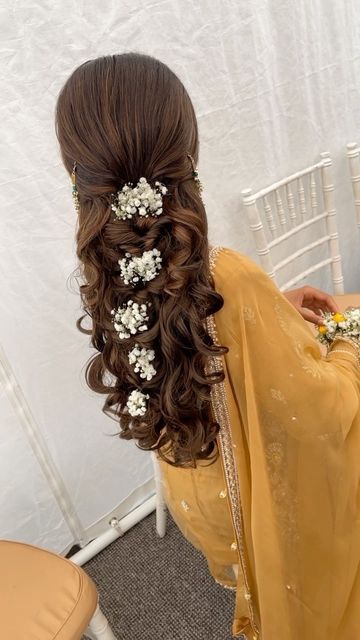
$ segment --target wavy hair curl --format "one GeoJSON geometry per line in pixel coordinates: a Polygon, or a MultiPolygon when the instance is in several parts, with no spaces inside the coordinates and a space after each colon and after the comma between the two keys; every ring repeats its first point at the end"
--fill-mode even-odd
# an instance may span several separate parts
{"type": "Polygon", "coordinates": [[[210,388],[224,378],[224,372],[206,373],[208,357],[225,353],[228,347],[214,345],[205,327],[205,318],[223,307],[223,298],[215,289],[209,266],[206,212],[193,176],[189,153],[198,162],[198,128],[192,103],[182,83],[166,65],[151,57],[135,53],[101,57],[85,62],[72,73],[59,94],[56,109],[56,130],[63,162],[69,174],[77,162],[76,181],[80,203],[76,241],[81,276],[80,295],[85,314],[77,321],[78,330],[91,335],[91,343],[97,352],[87,363],[85,377],[90,389],[107,396],[102,411],[119,421],[119,437],[136,440],[139,447],[146,450],[157,449],[161,457],[174,466],[195,466],[198,459],[214,460],[215,443],[219,428],[211,413],[210,388]],[[152,184],[157,179],[169,188],[163,203],[163,213],[158,217],[135,217],[125,220],[116,219],[111,209],[111,195],[128,182],[136,183],[143,176],[152,184]],[[128,252],[136,256],[154,248],[162,253],[162,269],[156,278],[134,289],[124,283],[119,274],[118,259],[128,252]],[[113,327],[111,311],[129,300],[151,302],[148,330],[120,341],[113,327]],[[157,373],[150,381],[140,381],[128,359],[128,353],[135,343],[155,350],[156,358],[153,363],[157,373]],[[138,388],[150,395],[146,415],[136,418],[129,415],[126,405],[130,390],[138,388]],[[90,315],[92,330],[85,329],[81,321],[90,315]]]}

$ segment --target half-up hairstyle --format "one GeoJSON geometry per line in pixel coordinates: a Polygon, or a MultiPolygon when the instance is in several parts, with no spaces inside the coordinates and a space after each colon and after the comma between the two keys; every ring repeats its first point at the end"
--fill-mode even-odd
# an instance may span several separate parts
{"type": "Polygon", "coordinates": [[[198,161],[198,130],[193,106],[183,84],[166,65],[149,56],[130,53],[103,57],[85,62],[73,72],[60,92],[56,110],[56,130],[65,167],[70,175],[76,160],[76,183],[80,205],[76,238],[81,277],[80,295],[85,313],[76,324],[80,331],[91,334],[91,343],[98,353],[91,357],[86,368],[86,382],[92,390],[107,395],[103,411],[119,421],[121,438],[136,440],[139,447],[146,450],[157,449],[164,459],[177,466],[196,466],[196,459],[214,459],[215,442],[219,427],[211,414],[210,387],[223,379],[223,372],[209,374],[206,366],[210,356],[224,354],[228,348],[214,345],[205,327],[205,318],[222,308],[223,298],[215,290],[210,270],[206,215],[189,156],[198,161]],[[112,195],[129,183],[136,185],[142,176],[153,186],[157,180],[169,190],[163,200],[163,213],[158,216],[134,216],[129,219],[118,219],[111,207],[112,195]],[[153,280],[132,286],[122,280],[118,261],[128,253],[136,257],[155,248],[161,252],[162,268],[153,280]],[[129,302],[150,303],[148,329],[120,340],[114,328],[112,311],[129,302]],[[129,361],[129,354],[135,344],[155,351],[154,367],[156,374],[149,380],[140,378],[129,361]],[[127,404],[129,393],[138,388],[149,397],[144,415],[130,416],[127,404]],[[86,330],[81,324],[87,314],[92,320],[92,330],[86,330]]]}

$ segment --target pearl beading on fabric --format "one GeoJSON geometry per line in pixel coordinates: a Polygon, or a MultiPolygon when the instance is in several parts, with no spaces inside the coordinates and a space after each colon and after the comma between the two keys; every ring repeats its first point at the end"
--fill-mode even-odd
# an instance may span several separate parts
{"type": "Polygon", "coordinates": [[[184,511],[189,511],[190,507],[188,503],[184,500],[182,500],[181,503],[181,505],[184,511]]]}
{"type": "Polygon", "coordinates": [[[334,348],[334,349],[331,350],[330,353],[344,353],[350,356],[356,360],[357,362],[358,360],[358,359],[355,353],[351,352],[350,350],[334,348]]]}
{"type": "MultiPolygon", "coordinates": [[[[351,354],[355,356],[358,366],[360,366],[360,339],[343,335],[340,336],[337,336],[334,340],[329,346],[327,352],[327,356],[334,352],[341,350],[337,348],[337,344],[344,342],[349,344],[355,347],[355,353],[351,354]]],[[[351,352],[346,351],[347,354],[351,352]]]]}
{"type": "MultiPolygon", "coordinates": [[[[215,418],[220,425],[219,439],[219,443],[224,459],[224,467],[225,475],[229,492],[229,498],[233,519],[235,532],[237,537],[239,560],[246,592],[250,593],[247,563],[244,539],[244,526],[242,506],[239,498],[240,494],[237,475],[235,469],[235,463],[233,449],[236,449],[236,444],[232,442],[230,426],[230,419],[228,408],[225,383],[224,381],[211,386],[211,399],[215,418]]],[[[214,316],[212,315],[207,317],[206,322],[207,329],[215,344],[219,344],[214,316]]],[[[255,616],[251,598],[248,603],[250,622],[253,633],[253,637],[257,638],[259,634],[259,630],[255,620],[255,616]]],[[[224,248],[217,246],[210,249],[209,256],[210,269],[213,275],[215,267],[217,256],[224,248]]],[[[210,357],[209,372],[223,370],[222,360],[221,356],[210,357]]]]}

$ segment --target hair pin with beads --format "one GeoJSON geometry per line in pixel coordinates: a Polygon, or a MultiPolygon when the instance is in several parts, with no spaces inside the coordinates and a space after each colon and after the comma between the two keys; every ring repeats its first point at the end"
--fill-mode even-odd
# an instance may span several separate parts
{"type": "Polygon", "coordinates": [[[198,172],[193,157],[189,154],[187,154],[187,156],[190,160],[192,167],[192,175],[197,185],[200,194],[202,193],[203,189],[203,187],[201,181],[200,181],[198,172]]]}
{"type": "Polygon", "coordinates": [[[79,192],[78,194],[78,192],[76,184],[76,171],[77,165],[76,160],[73,165],[72,174],[71,172],[72,190],[72,195],[74,206],[75,209],[78,214],[80,210],[79,192]]]}

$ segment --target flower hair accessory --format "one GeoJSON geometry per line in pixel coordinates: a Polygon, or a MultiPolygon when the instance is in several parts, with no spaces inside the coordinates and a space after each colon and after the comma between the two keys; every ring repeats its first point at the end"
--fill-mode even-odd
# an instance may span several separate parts
{"type": "MultiPolygon", "coordinates": [[[[111,203],[111,209],[115,214],[116,218],[121,220],[132,219],[136,214],[142,217],[159,216],[163,213],[163,198],[168,192],[167,187],[159,181],[155,182],[153,187],[148,183],[145,177],[141,177],[134,188],[133,183],[128,183],[115,193],[110,193],[111,203]]],[[[146,283],[154,279],[162,267],[162,258],[159,250],[155,248],[143,252],[142,256],[133,256],[127,252],[124,257],[118,260],[120,268],[120,274],[125,284],[135,286],[140,282],[146,283]]],[[[127,339],[136,334],[147,330],[149,318],[148,312],[151,302],[138,303],[133,300],[129,300],[117,308],[111,310],[114,328],[120,340],[127,339]]],[[[149,382],[157,373],[152,363],[155,358],[155,350],[147,349],[136,344],[128,354],[129,363],[133,365],[135,373],[139,373],[139,377],[149,382]]],[[[129,395],[126,405],[131,416],[135,417],[144,415],[147,410],[147,401],[150,395],[138,389],[134,389],[129,395]]],[[[80,201],[76,181],[76,174],[77,162],[74,163],[71,175],[73,201],[76,212],[80,213],[80,201]]],[[[196,183],[201,198],[202,187],[194,161],[191,155],[187,154],[192,166],[192,176],[196,183]]]]}
{"type": "Polygon", "coordinates": [[[360,346],[360,308],[351,308],[342,313],[337,313],[333,314],[329,312],[325,313],[323,319],[323,324],[318,329],[318,340],[329,348],[330,346],[335,340],[340,339],[352,342],[358,347],[360,346]]]}
{"type": "Polygon", "coordinates": [[[125,284],[131,284],[134,286],[141,281],[144,283],[150,281],[155,278],[158,273],[161,269],[162,258],[159,250],[155,248],[145,252],[140,256],[136,256],[132,257],[130,253],[126,253],[124,258],[118,260],[120,267],[120,272],[125,284]]]}
{"type": "MultiPolygon", "coordinates": [[[[111,208],[118,219],[130,219],[137,214],[144,217],[155,216],[159,216],[163,211],[163,196],[167,194],[168,190],[166,186],[157,180],[153,188],[144,177],[141,177],[135,187],[130,183],[125,184],[120,191],[111,194],[112,201],[111,208]]],[[[78,190],[76,184],[76,174],[77,162],[74,161],[71,177],[72,185],[72,194],[74,207],[78,214],[80,211],[80,203],[78,190]]],[[[192,166],[192,176],[196,183],[199,191],[200,197],[203,189],[193,157],[189,154],[187,154],[192,166]]]]}
{"type": "Polygon", "coordinates": [[[135,388],[130,394],[126,405],[129,411],[130,415],[134,417],[141,416],[145,414],[147,409],[146,400],[150,398],[149,394],[144,394],[139,390],[135,388]]]}
{"type": "Polygon", "coordinates": [[[147,302],[139,304],[130,299],[127,303],[116,309],[112,309],[111,313],[114,317],[113,321],[115,329],[120,339],[125,339],[130,338],[131,334],[135,334],[147,330],[148,327],[146,323],[149,319],[147,308],[152,304],[147,302]]]}
{"type": "Polygon", "coordinates": [[[134,348],[130,351],[128,355],[129,363],[135,365],[134,368],[135,373],[139,373],[141,378],[145,379],[149,381],[156,375],[156,371],[151,363],[155,358],[155,351],[151,349],[147,349],[137,344],[135,344],[134,348]]]}
{"type": "Polygon", "coordinates": [[[135,188],[131,183],[125,184],[122,189],[113,196],[113,201],[111,208],[115,213],[118,219],[124,219],[131,218],[136,214],[144,217],[155,216],[159,216],[163,211],[163,197],[168,191],[166,186],[156,180],[154,188],[147,182],[146,178],[141,177],[135,188]]]}

